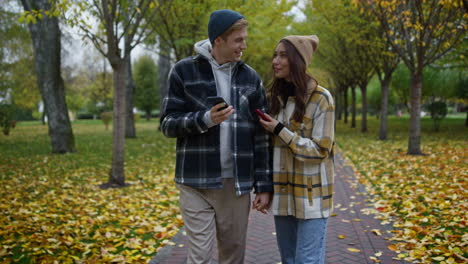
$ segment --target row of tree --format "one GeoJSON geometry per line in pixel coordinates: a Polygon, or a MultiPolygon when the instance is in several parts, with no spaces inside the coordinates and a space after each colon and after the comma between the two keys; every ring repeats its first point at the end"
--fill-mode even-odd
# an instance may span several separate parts
{"type": "MultiPolygon", "coordinates": [[[[343,110],[347,121],[348,92],[351,91],[351,110],[352,118],[351,125],[355,128],[356,104],[356,87],[360,90],[362,107],[361,132],[367,132],[367,87],[372,77],[376,75],[381,84],[381,124],[379,137],[384,140],[387,136],[387,122],[389,89],[392,77],[399,64],[404,64],[409,71],[410,116],[408,154],[422,154],[420,144],[420,118],[423,88],[423,74],[429,65],[436,68],[453,67],[460,67],[461,71],[466,71],[466,62],[463,55],[466,51],[466,14],[467,6],[466,1],[457,0],[449,1],[430,0],[426,1],[358,0],[340,0],[336,1],[314,0],[306,8],[307,24],[297,27],[298,32],[304,33],[313,28],[321,38],[321,46],[318,53],[320,64],[333,78],[335,89],[335,96],[338,103],[338,116],[343,110]],[[441,65],[434,65],[437,61],[441,65]]],[[[461,89],[466,80],[466,72],[457,84],[461,89]]]]}
{"type": "MultiPolygon", "coordinates": [[[[79,108],[86,99],[113,95],[113,150],[112,167],[109,180],[103,187],[125,186],[124,165],[124,137],[136,137],[132,112],[135,101],[149,100],[138,106],[149,115],[158,99],[154,90],[137,89],[135,94],[135,83],[148,87],[158,83],[160,89],[159,94],[164,95],[165,84],[171,63],[193,54],[193,43],[207,37],[207,24],[210,12],[217,9],[228,8],[241,12],[250,21],[248,46],[243,59],[257,70],[264,80],[269,80],[271,54],[279,39],[288,34],[318,34],[321,42],[314,71],[335,92],[338,116],[343,112],[347,121],[348,95],[350,91],[352,99],[351,105],[352,125],[356,126],[356,87],[360,90],[362,106],[361,131],[367,131],[367,87],[372,77],[376,75],[382,86],[381,119],[381,138],[385,139],[389,91],[392,75],[399,64],[406,64],[411,82],[410,95],[410,107],[411,115],[408,154],[420,154],[420,119],[422,84],[424,69],[442,59],[439,67],[456,67],[455,62],[462,62],[461,67],[466,66],[463,59],[455,57],[466,51],[466,24],[464,18],[467,9],[464,1],[401,1],[379,0],[370,1],[346,0],[331,1],[317,0],[308,3],[303,10],[306,17],[305,21],[295,22],[290,11],[299,1],[257,1],[235,0],[222,2],[213,0],[201,1],[166,0],[126,0],[112,1],[20,0],[24,10],[19,20],[28,24],[31,40],[18,44],[10,38],[1,38],[0,67],[8,67],[10,74],[16,66],[19,72],[26,73],[36,77],[38,92],[26,96],[40,96],[45,105],[53,152],[58,153],[72,152],[76,149],[71,125],[68,116],[68,107],[79,108]],[[112,81],[106,77],[106,70],[101,71],[102,75],[61,68],[61,24],[78,28],[84,39],[89,41],[111,66],[113,73],[112,81]],[[150,58],[143,59],[132,68],[131,53],[136,46],[142,44],[152,47],[157,46],[158,56],[157,69],[150,58]],[[84,93],[83,82],[95,87],[84,93]],[[105,88],[112,84],[114,88],[111,92],[105,88]],[[34,53],[34,64],[30,58],[34,53]],[[19,52],[14,54],[15,47],[19,52]]],[[[23,26],[15,22],[16,14],[2,9],[1,16],[10,22],[1,23],[2,32],[23,32],[20,38],[25,39],[28,35],[23,26]]],[[[0,85],[4,87],[14,87],[13,92],[14,101],[22,97],[21,86],[34,87],[25,83],[13,84],[9,74],[0,85]]]]}
{"type": "MultiPolygon", "coordinates": [[[[159,46],[158,83],[164,83],[172,61],[180,59],[193,53],[193,42],[206,38],[206,27],[209,15],[214,9],[227,8],[235,9],[247,16],[251,23],[251,32],[257,40],[249,43],[257,43],[249,47],[250,53],[245,56],[251,64],[261,63],[263,67],[256,67],[262,75],[269,71],[269,66],[265,67],[264,62],[270,59],[270,52],[264,52],[266,47],[272,47],[286,32],[293,17],[283,15],[296,3],[283,0],[273,4],[268,1],[248,1],[240,0],[223,3],[216,1],[196,1],[190,2],[174,0],[128,0],[112,1],[104,0],[98,1],[34,0],[20,0],[24,10],[19,20],[28,24],[30,34],[38,89],[45,106],[53,152],[58,153],[72,152],[76,150],[73,133],[69,118],[61,61],[61,37],[60,22],[73,27],[79,28],[81,33],[106,59],[111,66],[113,73],[113,148],[112,167],[108,183],[101,185],[105,188],[125,186],[124,165],[124,136],[131,137],[135,136],[132,108],[135,87],[133,77],[130,53],[135,47],[143,43],[159,46]]],[[[80,104],[79,91],[80,80],[77,75],[70,74],[68,93],[76,95],[73,100],[67,100],[71,107],[72,103],[80,104]]],[[[145,76],[135,75],[143,83],[155,80],[145,80],[145,76]]],[[[141,95],[150,100],[150,95],[141,95]]],[[[107,81],[104,75],[101,80],[107,81]]]]}

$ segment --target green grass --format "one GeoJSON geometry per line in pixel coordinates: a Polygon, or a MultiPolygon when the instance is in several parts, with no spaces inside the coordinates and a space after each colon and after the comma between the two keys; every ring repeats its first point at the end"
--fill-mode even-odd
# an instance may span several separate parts
{"type": "MultiPolygon", "coordinates": [[[[109,163],[111,159],[112,143],[112,127],[109,125],[109,130],[105,130],[105,127],[100,120],[79,120],[73,122],[72,126],[75,138],[77,152],[63,155],[57,155],[51,154],[51,148],[47,125],[43,125],[38,121],[19,122],[16,128],[12,129],[9,136],[0,135],[0,152],[3,158],[16,157],[51,156],[62,156],[66,159],[73,160],[84,166],[92,166],[109,163]]],[[[145,155],[150,154],[156,157],[167,154],[160,152],[166,148],[157,147],[163,144],[174,144],[174,141],[168,140],[158,130],[159,120],[153,120],[149,122],[145,121],[140,121],[136,123],[137,139],[126,139],[125,147],[126,149],[126,160],[132,160],[145,155]]]]}
{"type": "MultiPolygon", "coordinates": [[[[442,120],[439,131],[434,131],[433,126],[433,120],[429,117],[425,117],[421,118],[421,141],[423,142],[429,140],[434,137],[449,138],[453,136],[468,139],[467,132],[468,132],[468,128],[464,126],[465,116],[457,115],[442,120]]],[[[360,133],[361,125],[360,117],[357,118],[356,123],[356,128],[350,128],[351,119],[348,120],[348,124],[346,124],[341,120],[337,120],[337,130],[336,134],[338,145],[340,142],[340,135],[345,135],[346,138],[349,134],[376,140],[378,137],[380,122],[381,121],[374,116],[368,116],[368,132],[364,133],[360,133]]],[[[389,140],[406,140],[409,134],[409,116],[404,116],[400,118],[394,116],[390,116],[388,122],[387,135],[389,140]]]]}

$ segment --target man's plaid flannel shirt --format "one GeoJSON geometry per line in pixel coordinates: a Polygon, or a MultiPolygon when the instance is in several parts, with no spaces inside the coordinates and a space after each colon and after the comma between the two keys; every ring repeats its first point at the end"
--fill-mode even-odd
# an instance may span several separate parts
{"type": "Polygon", "coordinates": [[[256,192],[273,192],[272,177],[272,161],[270,145],[270,136],[261,126],[254,111],[257,107],[266,112],[267,103],[264,89],[260,78],[254,70],[243,62],[237,62],[231,80],[231,103],[235,110],[232,116],[231,128],[233,133],[232,142],[220,142],[220,131],[219,124],[209,129],[203,120],[204,114],[212,108],[205,98],[217,95],[216,84],[211,65],[204,56],[197,55],[179,61],[172,70],[169,77],[169,89],[163,103],[160,127],[165,136],[177,138],[177,148],[175,178],[175,182],[200,189],[218,189],[222,188],[220,156],[220,144],[231,144],[236,191],[237,195],[249,193],[254,186],[256,192]]]}

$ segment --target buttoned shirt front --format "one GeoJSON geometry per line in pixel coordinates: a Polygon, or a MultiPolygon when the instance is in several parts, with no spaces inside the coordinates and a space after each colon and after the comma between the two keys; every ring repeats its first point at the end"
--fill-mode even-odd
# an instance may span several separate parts
{"type": "Polygon", "coordinates": [[[330,216],[333,206],[334,166],[333,160],[334,130],[334,103],[331,94],[324,88],[319,86],[314,89],[310,88],[312,81],[309,85],[310,90],[307,101],[305,114],[301,123],[297,122],[292,118],[295,106],[294,97],[289,97],[287,102],[282,102],[283,106],[276,118],[280,122],[286,126],[273,139],[273,172],[274,194],[272,209],[274,215],[286,216],[290,215],[302,219],[325,218],[330,216]]]}

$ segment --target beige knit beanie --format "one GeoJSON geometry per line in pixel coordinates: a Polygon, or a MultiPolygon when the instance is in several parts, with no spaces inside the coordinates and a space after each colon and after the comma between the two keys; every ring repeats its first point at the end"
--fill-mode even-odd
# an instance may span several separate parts
{"type": "Polygon", "coordinates": [[[307,67],[311,61],[314,52],[317,50],[319,41],[318,37],[315,35],[305,36],[295,35],[292,35],[285,37],[281,40],[287,40],[295,47],[302,57],[307,67]]]}

